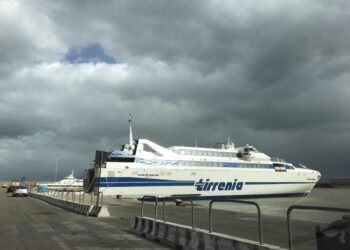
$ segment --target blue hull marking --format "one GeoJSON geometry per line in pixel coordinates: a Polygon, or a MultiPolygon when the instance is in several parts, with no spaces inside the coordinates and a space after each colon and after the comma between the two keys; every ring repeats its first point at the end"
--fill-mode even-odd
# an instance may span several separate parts
{"type": "MultiPolygon", "coordinates": [[[[204,196],[184,197],[186,196],[180,198],[183,200],[222,200],[247,199],[251,199],[268,198],[272,198],[293,197],[302,197],[306,196],[310,193],[308,192],[301,192],[297,193],[290,193],[272,194],[268,194],[248,195],[228,195],[210,196],[202,195],[204,196]]],[[[175,197],[167,197],[163,198],[159,197],[158,201],[166,200],[167,201],[173,201],[175,197]]],[[[147,201],[154,201],[154,199],[152,198],[148,198],[144,200],[147,201]]],[[[141,197],[137,199],[141,200],[141,197]]]]}
{"type": "Polygon", "coordinates": [[[245,185],[267,185],[282,184],[307,184],[316,183],[314,182],[245,182],[245,185]]]}
{"type": "Polygon", "coordinates": [[[160,179],[146,178],[124,177],[101,177],[100,180],[100,187],[132,187],[153,186],[193,186],[195,182],[193,181],[184,181],[166,180],[160,179]]]}
{"type": "MultiPolygon", "coordinates": [[[[225,188],[228,184],[225,182],[209,182],[208,178],[205,183],[201,178],[199,182],[191,181],[181,181],[161,179],[149,178],[125,177],[99,177],[99,187],[140,187],[145,186],[143,187],[156,186],[194,186],[199,191],[213,191],[216,187],[218,191],[227,190],[229,188],[225,188]],[[209,184],[212,184],[212,188],[211,188],[209,184]]],[[[239,182],[235,179],[231,184],[232,187],[237,182],[236,188],[230,188],[230,190],[241,190],[244,185],[266,185],[297,184],[313,184],[316,182],[239,182]]]]}

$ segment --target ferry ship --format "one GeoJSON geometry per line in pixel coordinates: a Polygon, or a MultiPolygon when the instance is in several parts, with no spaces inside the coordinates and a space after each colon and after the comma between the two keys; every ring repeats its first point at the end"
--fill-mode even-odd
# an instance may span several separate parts
{"type": "Polygon", "coordinates": [[[304,196],[310,192],[321,176],[319,172],[308,168],[303,165],[296,166],[281,159],[272,158],[249,145],[237,147],[231,142],[224,144],[219,148],[212,148],[175,146],[168,148],[163,147],[147,139],[133,139],[131,121],[131,116],[129,122],[129,143],[123,145],[121,149],[109,152],[97,151],[93,166],[87,170],[84,185],[86,191],[121,197],[142,197],[148,195],[160,197],[183,196],[188,196],[194,199],[237,198],[304,196]]]}
{"type": "Polygon", "coordinates": [[[63,179],[59,181],[50,183],[40,184],[42,186],[46,186],[49,188],[47,189],[60,190],[78,190],[83,188],[83,179],[78,179],[74,177],[74,172],[72,169],[72,173],[63,179]]]}

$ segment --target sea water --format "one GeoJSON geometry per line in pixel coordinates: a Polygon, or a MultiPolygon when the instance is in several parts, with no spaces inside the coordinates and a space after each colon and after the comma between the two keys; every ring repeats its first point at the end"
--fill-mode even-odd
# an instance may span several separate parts
{"type": "MultiPolygon", "coordinates": [[[[259,204],[263,215],[272,216],[277,216],[286,218],[287,210],[290,206],[294,205],[317,206],[328,207],[345,208],[350,209],[350,188],[314,188],[312,192],[307,197],[271,198],[249,199],[249,201],[253,201],[259,204]]],[[[332,212],[303,210],[293,210],[290,216],[294,219],[317,222],[330,223],[328,222],[339,219],[347,213],[332,212]]],[[[216,209],[246,213],[256,213],[257,209],[251,205],[232,203],[215,203],[212,208],[216,209]]],[[[208,202],[202,202],[202,205],[208,206],[208,202]]]]}

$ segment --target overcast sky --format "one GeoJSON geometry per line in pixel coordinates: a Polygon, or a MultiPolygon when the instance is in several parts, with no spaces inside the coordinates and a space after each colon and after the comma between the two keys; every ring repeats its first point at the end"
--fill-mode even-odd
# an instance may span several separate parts
{"type": "Polygon", "coordinates": [[[350,28],[350,4],[348,0],[282,1],[278,0],[248,1],[219,0],[99,1],[13,1],[1,0],[0,5],[0,180],[17,179],[23,176],[35,180],[53,180],[57,161],[59,178],[67,176],[73,168],[78,177],[93,159],[96,149],[118,149],[128,138],[128,113],[134,114],[134,137],[149,139],[164,146],[183,145],[193,146],[197,138],[199,146],[210,146],[229,137],[237,146],[250,144],[269,155],[284,158],[296,164],[301,163],[321,172],[324,177],[350,175],[350,28]]]}

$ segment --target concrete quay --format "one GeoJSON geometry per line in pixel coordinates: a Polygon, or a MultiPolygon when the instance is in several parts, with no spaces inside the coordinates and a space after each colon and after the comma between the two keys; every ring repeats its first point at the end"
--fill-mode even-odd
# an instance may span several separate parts
{"type": "MultiPolygon", "coordinates": [[[[210,235],[219,235],[241,241],[247,241],[256,247],[253,248],[235,248],[238,249],[258,249],[258,233],[257,218],[256,214],[249,213],[222,211],[224,210],[214,210],[213,215],[213,233],[210,235]]],[[[287,248],[288,244],[286,218],[279,216],[269,216],[263,214],[262,220],[264,241],[264,247],[270,247],[269,249],[287,248]]],[[[135,225],[136,216],[140,215],[141,206],[141,202],[133,199],[118,199],[111,197],[103,197],[103,206],[107,209],[111,219],[120,219],[128,222],[129,225],[135,225]]],[[[315,231],[315,227],[323,223],[315,221],[294,220],[292,224],[293,232],[293,243],[294,249],[316,249],[315,231]]],[[[192,222],[191,213],[191,208],[188,206],[181,207],[175,206],[173,202],[168,202],[166,205],[166,224],[178,226],[186,228],[186,226],[190,227],[192,222]]],[[[196,205],[194,211],[194,217],[196,232],[200,232],[208,234],[208,209],[202,206],[196,205]]],[[[145,203],[145,216],[152,218],[154,215],[154,203],[145,203]]],[[[150,235],[148,238],[169,244],[169,241],[162,241],[152,233],[152,229],[149,229],[150,235]]],[[[163,218],[162,209],[162,202],[158,207],[158,219],[157,224],[163,218]]],[[[144,232],[132,230],[142,236],[148,236],[144,232]]],[[[174,247],[178,247],[181,245],[171,244],[170,245],[174,247]]],[[[137,218],[141,221],[145,218],[137,218]]],[[[203,249],[201,244],[199,249],[203,249]]]]}

